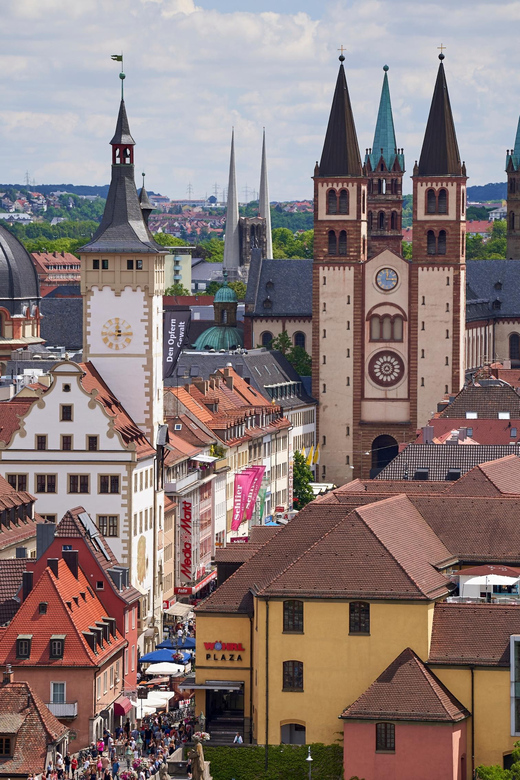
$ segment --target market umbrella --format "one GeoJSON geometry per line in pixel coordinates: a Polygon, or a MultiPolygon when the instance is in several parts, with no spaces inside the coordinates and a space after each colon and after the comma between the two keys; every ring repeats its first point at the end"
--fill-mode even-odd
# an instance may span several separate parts
{"type": "Polygon", "coordinates": [[[496,574],[490,574],[488,575],[484,575],[472,577],[464,580],[464,585],[492,585],[490,586],[499,585],[511,586],[520,580],[519,576],[514,577],[496,574]]]}
{"type": "Polygon", "coordinates": [[[182,665],[169,662],[163,662],[154,664],[147,668],[146,673],[148,675],[178,675],[184,673],[184,668],[182,665]]]}
{"type": "Polygon", "coordinates": [[[167,639],[157,645],[158,649],[164,648],[165,649],[194,649],[196,644],[195,638],[190,637],[184,637],[182,641],[177,638],[173,639],[167,639]]]}
{"type": "Polygon", "coordinates": [[[159,649],[143,655],[139,658],[140,662],[149,662],[153,663],[168,662],[172,662],[174,653],[170,650],[164,649],[159,649]]]}

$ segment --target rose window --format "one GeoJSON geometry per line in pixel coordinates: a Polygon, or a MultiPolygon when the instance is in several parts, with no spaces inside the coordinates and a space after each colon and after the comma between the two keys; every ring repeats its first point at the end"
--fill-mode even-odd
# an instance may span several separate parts
{"type": "Polygon", "coordinates": [[[399,383],[404,377],[404,364],[402,359],[397,353],[386,350],[377,353],[372,357],[369,363],[369,373],[371,380],[382,387],[387,388],[392,387],[399,383]]]}

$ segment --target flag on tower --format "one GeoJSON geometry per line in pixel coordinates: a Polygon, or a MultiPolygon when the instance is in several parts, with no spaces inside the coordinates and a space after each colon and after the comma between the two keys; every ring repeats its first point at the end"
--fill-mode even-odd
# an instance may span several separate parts
{"type": "Polygon", "coordinates": [[[111,55],[111,59],[114,61],[117,61],[122,62],[123,60],[123,55],[119,55],[115,54],[117,55],[111,55]]]}

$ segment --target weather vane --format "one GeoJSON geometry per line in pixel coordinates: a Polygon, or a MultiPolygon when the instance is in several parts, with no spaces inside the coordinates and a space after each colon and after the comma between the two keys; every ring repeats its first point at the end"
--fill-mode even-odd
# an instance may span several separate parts
{"type": "Polygon", "coordinates": [[[343,52],[346,50],[344,46],[342,44],[341,47],[337,50],[341,52],[339,59],[342,63],[345,59],[343,52]]]}
{"type": "Polygon", "coordinates": [[[442,44],[438,47],[436,48],[440,49],[440,52],[439,59],[443,60],[445,56],[443,53],[443,49],[444,50],[447,48],[441,43],[442,44]]]}
{"type": "Polygon", "coordinates": [[[123,52],[119,55],[111,55],[111,59],[114,61],[121,62],[121,71],[119,75],[121,80],[121,99],[124,100],[124,90],[123,88],[124,84],[125,74],[123,70],[123,52]]]}

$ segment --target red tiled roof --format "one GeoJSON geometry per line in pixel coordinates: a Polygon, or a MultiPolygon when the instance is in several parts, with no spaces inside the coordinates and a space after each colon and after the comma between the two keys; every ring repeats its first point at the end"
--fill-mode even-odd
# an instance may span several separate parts
{"type": "Polygon", "coordinates": [[[19,602],[15,599],[21,587],[23,573],[26,569],[28,559],[18,559],[10,559],[0,560],[0,625],[10,621],[19,607],[19,602]]]}
{"type": "MultiPolygon", "coordinates": [[[[0,718],[6,721],[10,718],[16,734],[14,753],[10,758],[0,758],[0,774],[18,775],[39,774],[45,772],[48,747],[57,743],[67,735],[69,729],[61,724],[27,682],[18,681],[0,685],[0,718]]],[[[3,735],[11,732],[2,727],[3,735]]]]}
{"type": "Polygon", "coordinates": [[[96,652],[92,650],[83,634],[106,616],[106,612],[80,568],[76,579],[64,560],[60,559],[58,563],[58,578],[47,567],[16,614],[0,640],[0,666],[10,662],[14,667],[43,665],[53,667],[97,666],[116,649],[123,648],[127,643],[118,632],[96,652]],[[50,637],[58,631],[66,635],[63,659],[50,659],[50,637]],[[19,634],[32,634],[30,658],[26,659],[16,658],[16,639],[19,634]],[[47,602],[46,614],[40,614],[38,605],[42,602],[47,602]]]}
{"type": "Polygon", "coordinates": [[[444,722],[451,723],[463,720],[470,714],[436,676],[423,663],[413,650],[406,648],[362,695],[342,713],[341,717],[345,719],[368,720],[400,720],[424,722],[444,722]]]}
{"type": "Polygon", "coordinates": [[[429,662],[443,664],[509,667],[510,661],[510,635],[520,633],[520,608],[516,606],[477,604],[455,604],[444,603],[435,605],[429,662]]]}
{"type": "Polygon", "coordinates": [[[155,451],[140,428],[134,422],[118,400],[111,391],[91,362],[79,364],[85,373],[81,380],[82,385],[88,393],[95,389],[98,393],[96,399],[102,403],[107,413],[114,418],[114,427],[120,434],[125,444],[135,443],[138,459],[151,456],[155,451]]]}
{"type": "Polygon", "coordinates": [[[9,445],[13,435],[20,428],[20,418],[24,416],[33,404],[39,399],[35,398],[19,398],[15,397],[9,401],[0,402],[0,440],[9,445]]]}

